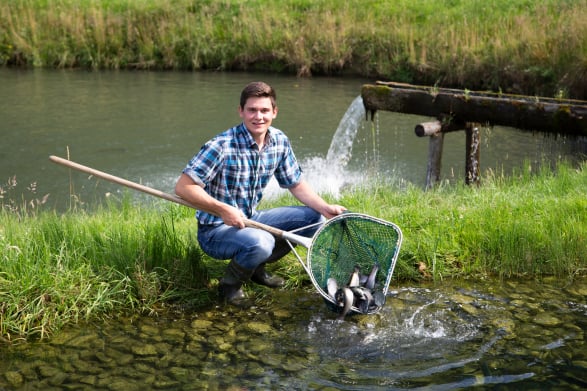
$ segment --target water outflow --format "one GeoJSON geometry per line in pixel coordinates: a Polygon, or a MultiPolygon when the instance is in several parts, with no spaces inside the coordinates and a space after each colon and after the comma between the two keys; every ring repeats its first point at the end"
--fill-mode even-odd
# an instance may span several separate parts
{"type": "MultiPolygon", "coordinates": [[[[321,194],[329,194],[335,197],[339,196],[341,191],[344,187],[361,183],[365,178],[363,173],[350,171],[347,166],[352,157],[353,144],[361,126],[361,122],[365,117],[365,109],[360,94],[353,101],[342,118],[335,132],[328,151],[326,157],[317,156],[304,159],[301,163],[305,177],[315,191],[321,194]]],[[[277,182],[273,179],[264,194],[269,198],[276,197],[284,192],[278,188],[277,182]]]]}
{"type": "Polygon", "coordinates": [[[365,118],[365,110],[362,98],[359,94],[353,101],[342,118],[334,135],[326,157],[326,165],[334,167],[342,168],[346,167],[352,156],[352,150],[353,144],[362,120],[365,118]]]}

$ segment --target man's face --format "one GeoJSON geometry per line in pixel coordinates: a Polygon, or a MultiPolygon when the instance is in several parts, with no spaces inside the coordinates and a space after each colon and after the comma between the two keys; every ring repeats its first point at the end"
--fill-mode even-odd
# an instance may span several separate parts
{"type": "Polygon", "coordinates": [[[256,141],[260,141],[257,139],[264,136],[272,122],[272,121],[277,115],[277,107],[274,108],[271,103],[271,99],[268,97],[252,97],[247,99],[244,109],[239,106],[239,114],[248,130],[256,141]]]}

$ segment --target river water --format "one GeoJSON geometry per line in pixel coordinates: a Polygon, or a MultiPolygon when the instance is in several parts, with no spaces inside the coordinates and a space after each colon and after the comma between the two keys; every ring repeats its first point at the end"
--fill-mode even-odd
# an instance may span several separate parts
{"type": "Polygon", "coordinates": [[[587,385],[587,349],[584,342],[587,325],[587,283],[584,279],[571,282],[556,281],[445,281],[437,284],[392,286],[385,307],[375,315],[356,315],[341,321],[329,310],[316,292],[278,290],[260,300],[252,308],[214,307],[195,312],[190,310],[134,319],[112,319],[92,325],[80,325],[63,331],[47,342],[0,347],[0,389],[21,390],[195,390],[447,390],[472,388],[490,390],[583,390],[587,385]]]}
{"type": "MultiPolygon", "coordinates": [[[[344,187],[372,178],[409,182],[424,187],[426,175],[428,140],[414,136],[414,125],[431,118],[380,111],[373,122],[368,121],[356,110],[351,116],[355,121],[350,129],[347,113],[360,93],[361,86],[371,80],[340,78],[319,78],[301,79],[289,76],[237,73],[128,72],[95,72],[63,70],[24,70],[0,69],[0,84],[4,99],[0,108],[0,187],[15,176],[18,184],[7,197],[26,200],[49,194],[47,206],[64,209],[73,195],[89,204],[108,193],[122,191],[119,187],[88,179],[85,174],[72,173],[49,162],[49,155],[58,155],[106,172],[170,192],[182,168],[206,140],[240,121],[237,112],[238,99],[242,87],[251,80],[263,79],[275,87],[278,95],[279,114],[273,125],[287,132],[309,181],[319,192],[337,195],[344,187]],[[33,182],[37,194],[31,194],[27,189],[33,182]]],[[[552,137],[500,127],[482,130],[481,169],[507,173],[527,161],[535,165],[543,160],[553,161],[563,158],[575,161],[587,155],[587,140],[552,137]]],[[[465,138],[464,132],[447,133],[444,145],[442,178],[450,180],[464,180],[465,138]]]]}
{"type": "MultiPolygon", "coordinates": [[[[456,389],[585,389],[587,385],[587,350],[585,346],[587,281],[580,279],[564,281],[446,281],[425,285],[418,283],[392,286],[386,305],[377,315],[355,316],[338,322],[316,292],[279,290],[268,293],[247,310],[224,307],[182,311],[128,319],[110,319],[94,324],[81,324],[59,333],[48,341],[0,346],[0,390],[61,389],[137,390],[142,389],[182,390],[269,389],[323,390],[456,389]]],[[[237,108],[239,91],[249,80],[264,79],[276,87],[280,112],[274,124],[287,132],[311,184],[321,192],[336,195],[346,187],[370,178],[410,182],[424,187],[428,141],[414,136],[414,125],[430,118],[383,112],[372,122],[364,121],[359,96],[361,85],[369,80],[325,78],[300,79],[286,76],[252,74],[53,71],[0,69],[0,84],[4,98],[0,111],[0,181],[15,176],[19,185],[7,195],[14,197],[20,189],[28,198],[50,193],[47,207],[66,208],[72,194],[89,204],[120,188],[49,163],[49,155],[69,156],[77,162],[170,192],[183,166],[206,139],[238,122],[237,108]],[[25,188],[36,182],[36,195],[25,188]]],[[[508,128],[497,127],[482,130],[481,167],[507,174],[527,161],[533,164],[561,159],[581,160],[587,151],[586,141],[527,133],[508,128]]],[[[446,135],[442,178],[462,181],[464,169],[464,134],[457,132],[446,135]]]]}

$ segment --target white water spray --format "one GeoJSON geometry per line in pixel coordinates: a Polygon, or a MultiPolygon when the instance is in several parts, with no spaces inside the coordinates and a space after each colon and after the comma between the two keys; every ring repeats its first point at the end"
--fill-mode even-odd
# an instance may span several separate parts
{"type": "MultiPolygon", "coordinates": [[[[363,173],[353,173],[348,170],[347,166],[352,157],[352,150],[354,141],[361,125],[361,121],[365,118],[365,110],[362,98],[360,95],[354,99],[341,120],[336,130],[327,153],[326,158],[322,157],[313,157],[304,159],[301,164],[304,170],[305,179],[310,183],[315,191],[321,194],[329,194],[335,197],[339,196],[342,189],[347,185],[361,183],[364,179],[363,173]]],[[[276,197],[284,192],[277,186],[276,180],[272,180],[265,192],[265,196],[269,198],[276,197]]]]}

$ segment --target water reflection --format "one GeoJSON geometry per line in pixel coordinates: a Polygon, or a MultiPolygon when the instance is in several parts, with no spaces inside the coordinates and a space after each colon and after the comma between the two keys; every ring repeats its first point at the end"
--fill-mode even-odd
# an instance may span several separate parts
{"type": "Polygon", "coordinates": [[[329,312],[317,293],[278,291],[259,300],[257,306],[244,310],[227,307],[216,307],[196,312],[176,312],[163,315],[85,325],[60,333],[47,343],[1,347],[0,389],[34,389],[38,388],[131,390],[143,388],[172,389],[314,389],[318,390],[397,389],[456,389],[482,385],[489,389],[494,385],[511,390],[552,388],[570,390],[584,389],[587,384],[587,355],[584,332],[587,326],[587,283],[584,279],[570,283],[554,280],[548,282],[520,281],[458,281],[418,287],[402,286],[393,290],[382,311],[375,315],[347,317],[345,321],[336,320],[336,314],[329,312]]]}

